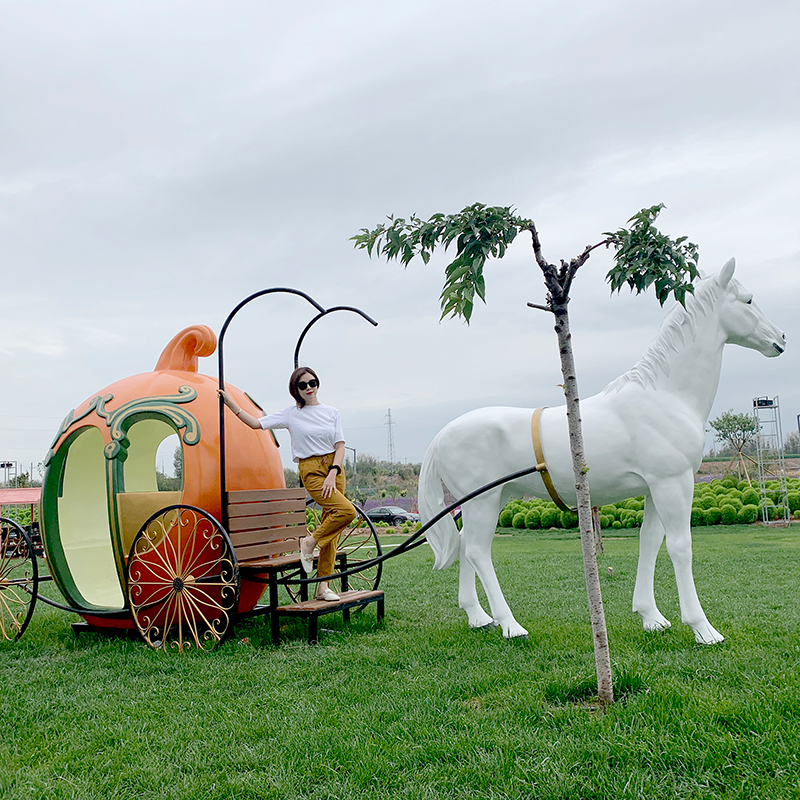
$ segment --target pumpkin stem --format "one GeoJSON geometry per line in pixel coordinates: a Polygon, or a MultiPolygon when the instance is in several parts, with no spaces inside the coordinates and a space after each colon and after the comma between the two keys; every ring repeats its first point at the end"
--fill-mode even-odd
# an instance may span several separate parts
{"type": "Polygon", "coordinates": [[[211,328],[205,325],[195,325],[186,328],[181,331],[167,344],[159,358],[154,371],[169,370],[192,372],[198,372],[198,357],[206,357],[214,353],[216,349],[216,337],[211,328]]]}

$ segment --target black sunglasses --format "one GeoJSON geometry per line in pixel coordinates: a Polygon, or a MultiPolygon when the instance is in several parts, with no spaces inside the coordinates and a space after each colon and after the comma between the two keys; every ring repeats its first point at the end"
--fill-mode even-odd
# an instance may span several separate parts
{"type": "Polygon", "coordinates": [[[307,382],[305,381],[300,381],[297,383],[297,387],[300,391],[304,391],[308,388],[318,388],[319,384],[318,380],[312,379],[307,382]]]}

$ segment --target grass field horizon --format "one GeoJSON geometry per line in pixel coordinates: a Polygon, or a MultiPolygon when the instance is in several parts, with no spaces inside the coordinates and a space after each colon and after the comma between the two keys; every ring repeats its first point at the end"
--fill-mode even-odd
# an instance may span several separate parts
{"type": "Polygon", "coordinates": [[[656,573],[656,596],[673,629],[648,635],[630,609],[638,554],[636,531],[606,537],[600,568],[618,701],[604,714],[593,712],[594,664],[578,536],[568,531],[520,531],[496,537],[493,554],[500,582],[517,618],[531,633],[526,640],[505,640],[497,629],[470,632],[457,605],[457,568],[433,573],[431,552],[424,546],[389,562],[384,570],[387,621],[379,627],[372,609],[356,616],[348,627],[335,615],[325,618],[321,644],[307,646],[302,625],[283,627],[287,643],[274,649],[263,619],[238,623],[232,638],[216,651],[180,657],[152,652],[139,639],[72,634],[69,624],[77,618],[40,604],[22,640],[0,648],[4,677],[0,794],[1,798],[337,798],[800,798],[800,605],[798,528],[731,527],[694,530],[695,577],[704,610],[727,641],[711,648],[697,645],[690,629],[681,624],[672,565],[662,549],[656,573]]]}

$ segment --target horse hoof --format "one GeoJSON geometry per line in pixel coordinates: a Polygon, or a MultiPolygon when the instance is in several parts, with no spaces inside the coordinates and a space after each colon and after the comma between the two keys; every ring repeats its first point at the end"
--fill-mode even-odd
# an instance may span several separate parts
{"type": "Polygon", "coordinates": [[[468,624],[470,629],[479,630],[497,625],[491,616],[487,614],[481,609],[479,612],[472,614],[468,614],[468,624]]]}
{"type": "Polygon", "coordinates": [[[643,623],[643,629],[647,632],[661,632],[671,629],[671,622],[665,618],[661,620],[653,620],[643,623]]]}
{"type": "Polygon", "coordinates": [[[660,632],[671,628],[671,622],[656,610],[655,613],[645,615],[640,611],[634,611],[642,617],[643,629],[647,632],[660,632]]]}
{"type": "Polygon", "coordinates": [[[504,632],[503,630],[504,637],[509,639],[514,638],[528,638],[528,631],[521,626],[517,625],[504,626],[504,632]]]}
{"type": "Polygon", "coordinates": [[[476,631],[481,630],[486,630],[495,628],[499,627],[499,623],[493,620],[489,621],[489,622],[479,626],[471,626],[471,629],[476,631]]]}
{"type": "Polygon", "coordinates": [[[706,624],[700,628],[694,630],[695,639],[697,643],[708,646],[718,644],[724,642],[724,637],[710,625],[706,624]]]}

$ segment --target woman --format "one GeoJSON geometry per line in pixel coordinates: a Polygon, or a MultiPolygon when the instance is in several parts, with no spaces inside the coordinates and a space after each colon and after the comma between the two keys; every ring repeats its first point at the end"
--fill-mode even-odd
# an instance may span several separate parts
{"type": "MultiPolygon", "coordinates": [[[[338,410],[319,402],[317,395],[319,380],[313,369],[302,367],[294,370],[289,381],[289,392],[296,404],[259,419],[243,411],[226,391],[218,390],[226,405],[240,420],[254,429],[286,428],[290,431],[293,460],[297,462],[301,479],[307,491],[323,510],[319,527],[300,541],[301,565],[307,574],[313,569],[313,553],[315,546],[319,546],[318,575],[326,576],[333,573],[338,536],[357,516],[354,506],[344,495],[345,481],[343,470],[345,443],[338,410]]],[[[327,581],[320,581],[314,599],[337,601],[342,599],[330,589],[327,581]]]]}

